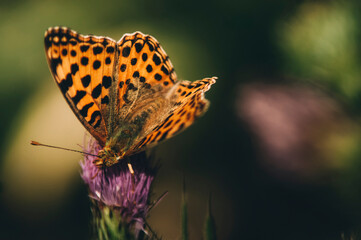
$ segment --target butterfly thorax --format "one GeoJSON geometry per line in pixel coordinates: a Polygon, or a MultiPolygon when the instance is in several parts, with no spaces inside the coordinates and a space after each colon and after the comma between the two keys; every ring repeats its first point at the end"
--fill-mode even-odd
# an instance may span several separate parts
{"type": "Polygon", "coordinates": [[[101,150],[100,150],[98,154],[98,158],[93,163],[100,168],[104,167],[108,167],[115,164],[121,160],[125,154],[130,148],[134,143],[135,140],[142,128],[142,124],[140,124],[138,119],[137,123],[129,124],[125,124],[120,127],[116,130],[116,134],[110,137],[106,143],[105,147],[101,150]]]}

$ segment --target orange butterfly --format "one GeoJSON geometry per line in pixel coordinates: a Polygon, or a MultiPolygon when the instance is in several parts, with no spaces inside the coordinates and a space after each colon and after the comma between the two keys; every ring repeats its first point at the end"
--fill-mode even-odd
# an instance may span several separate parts
{"type": "Polygon", "coordinates": [[[117,42],[110,38],[90,35],[83,35],[64,27],[55,27],[48,29],[45,33],[45,48],[48,64],[55,80],[68,103],[75,114],[84,126],[99,143],[103,148],[98,154],[94,164],[100,168],[111,166],[125,157],[143,150],[147,147],[153,146],[157,143],[173,136],[188,127],[201,115],[206,111],[209,103],[204,97],[204,93],[215,83],[216,77],[195,81],[178,81],[172,65],[168,57],[154,37],[137,32],[130,34],[126,34],[117,42]]]}

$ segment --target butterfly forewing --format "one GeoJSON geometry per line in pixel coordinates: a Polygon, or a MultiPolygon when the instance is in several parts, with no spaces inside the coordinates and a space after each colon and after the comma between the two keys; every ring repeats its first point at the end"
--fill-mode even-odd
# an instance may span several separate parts
{"type": "Polygon", "coordinates": [[[91,36],[83,36],[67,28],[59,27],[47,29],[45,36],[45,47],[47,59],[52,73],[56,82],[73,111],[90,133],[98,140],[101,145],[104,145],[107,134],[106,126],[107,122],[109,98],[109,89],[112,83],[112,77],[113,73],[116,48],[116,42],[110,38],[91,36]]]}
{"type": "Polygon", "coordinates": [[[152,37],[148,35],[145,35],[139,32],[136,32],[132,34],[125,34],[118,43],[119,55],[119,65],[118,63],[119,76],[118,80],[119,90],[120,107],[131,102],[128,95],[128,91],[140,87],[151,89],[156,86],[158,92],[161,88],[163,92],[172,87],[176,80],[176,75],[173,66],[168,57],[157,41],[152,37]]]}

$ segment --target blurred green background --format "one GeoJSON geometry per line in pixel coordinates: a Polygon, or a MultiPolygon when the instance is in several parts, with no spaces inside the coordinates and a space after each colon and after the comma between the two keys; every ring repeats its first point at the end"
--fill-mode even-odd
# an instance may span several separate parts
{"type": "Polygon", "coordinates": [[[360,149],[361,83],[361,4],[357,1],[293,1],[285,0],[231,1],[130,0],[124,1],[50,1],[2,0],[0,4],[0,102],[1,106],[0,135],[1,160],[0,165],[0,239],[88,239],[90,212],[87,191],[79,176],[80,155],[56,150],[31,147],[28,141],[35,140],[49,144],[74,148],[82,145],[85,131],[65,102],[51,77],[46,61],[43,46],[43,34],[48,27],[60,25],[69,27],[83,34],[105,35],[117,40],[125,33],[139,31],[155,36],[170,57],[180,79],[194,80],[217,75],[219,79],[206,95],[211,102],[210,110],[188,130],[156,147],[156,155],[162,164],[154,183],[153,200],[167,190],[170,194],[150,213],[149,222],[155,231],[166,239],[180,239],[180,209],[183,175],[186,182],[189,211],[190,239],[201,239],[208,196],[212,192],[212,208],[219,239],[358,239],[357,234],[361,226],[361,153],[360,149]]]}

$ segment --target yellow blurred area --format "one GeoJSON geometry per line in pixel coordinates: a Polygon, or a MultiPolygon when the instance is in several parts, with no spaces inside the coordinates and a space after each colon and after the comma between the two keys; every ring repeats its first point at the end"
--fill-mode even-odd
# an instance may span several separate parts
{"type": "Polygon", "coordinates": [[[30,145],[30,140],[37,140],[44,143],[80,149],[77,145],[83,142],[84,130],[56,88],[54,84],[46,83],[23,108],[19,117],[16,121],[21,122],[13,133],[3,164],[2,171],[4,193],[8,205],[20,213],[24,216],[35,216],[39,217],[49,211],[53,208],[58,206],[68,197],[68,193],[73,182],[79,183],[76,179],[78,176],[79,162],[81,155],[70,152],[41,147],[37,147],[30,145]]]}

